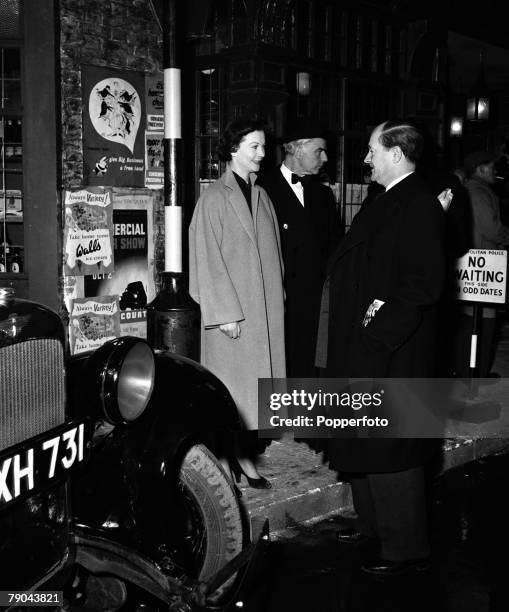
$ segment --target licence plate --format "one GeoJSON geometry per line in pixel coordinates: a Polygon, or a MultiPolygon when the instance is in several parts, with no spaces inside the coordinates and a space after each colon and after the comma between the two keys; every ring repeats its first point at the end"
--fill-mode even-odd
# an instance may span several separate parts
{"type": "Polygon", "coordinates": [[[88,457],[89,449],[90,426],[88,420],[69,422],[8,449],[0,454],[0,510],[18,501],[43,490],[66,476],[77,467],[83,464],[88,457]]]}

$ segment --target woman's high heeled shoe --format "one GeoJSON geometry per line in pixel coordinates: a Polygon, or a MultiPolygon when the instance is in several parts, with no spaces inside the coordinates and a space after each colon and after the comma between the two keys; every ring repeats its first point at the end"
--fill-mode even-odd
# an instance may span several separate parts
{"type": "Polygon", "coordinates": [[[242,475],[244,475],[250,487],[257,489],[268,489],[272,488],[272,484],[269,480],[262,476],[258,478],[254,478],[247,476],[243,470],[239,462],[237,461],[231,463],[231,469],[237,483],[240,483],[242,475]]]}

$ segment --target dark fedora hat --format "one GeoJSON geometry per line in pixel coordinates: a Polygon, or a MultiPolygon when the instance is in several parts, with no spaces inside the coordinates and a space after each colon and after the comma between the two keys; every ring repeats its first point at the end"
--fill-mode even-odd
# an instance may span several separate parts
{"type": "Polygon", "coordinates": [[[300,118],[292,121],[288,123],[287,128],[280,139],[280,142],[285,143],[303,139],[320,138],[327,138],[327,131],[325,127],[321,122],[307,118],[300,118]]]}

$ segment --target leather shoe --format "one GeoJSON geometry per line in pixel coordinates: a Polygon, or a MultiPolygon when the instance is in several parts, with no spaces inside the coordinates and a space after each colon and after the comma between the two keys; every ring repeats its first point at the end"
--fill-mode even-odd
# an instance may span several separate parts
{"type": "Polygon", "coordinates": [[[413,571],[426,571],[430,569],[431,566],[430,557],[415,559],[403,561],[397,561],[385,560],[380,558],[361,564],[361,569],[365,572],[369,574],[381,576],[396,576],[413,571]]]}
{"type": "Polygon", "coordinates": [[[258,489],[268,489],[272,488],[272,484],[269,480],[262,476],[255,478],[251,478],[244,474],[247,480],[250,487],[258,489]]]}
{"type": "Polygon", "coordinates": [[[348,527],[339,531],[337,534],[337,540],[342,543],[349,543],[347,544],[359,543],[374,539],[369,536],[362,533],[356,529],[352,527],[348,527]]]}
{"type": "Polygon", "coordinates": [[[272,484],[269,480],[262,476],[256,477],[249,477],[242,469],[238,460],[231,461],[230,467],[235,480],[235,481],[240,484],[242,475],[244,475],[247,480],[250,487],[257,489],[268,489],[272,488],[272,484]]]}

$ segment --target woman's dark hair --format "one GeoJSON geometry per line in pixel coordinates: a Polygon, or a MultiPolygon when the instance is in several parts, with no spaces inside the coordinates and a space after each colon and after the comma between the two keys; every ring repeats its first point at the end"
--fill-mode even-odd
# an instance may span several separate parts
{"type": "Polygon", "coordinates": [[[237,150],[243,138],[248,134],[254,131],[266,131],[266,124],[261,120],[256,119],[238,118],[228,123],[221,137],[216,150],[220,160],[226,162],[232,160],[231,153],[237,150]]]}
{"type": "Polygon", "coordinates": [[[405,120],[392,120],[385,122],[382,126],[379,141],[387,150],[398,145],[402,152],[408,160],[415,163],[421,156],[423,149],[423,137],[421,131],[413,122],[405,120]]]}

